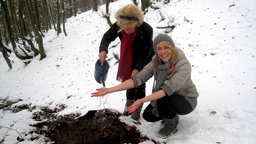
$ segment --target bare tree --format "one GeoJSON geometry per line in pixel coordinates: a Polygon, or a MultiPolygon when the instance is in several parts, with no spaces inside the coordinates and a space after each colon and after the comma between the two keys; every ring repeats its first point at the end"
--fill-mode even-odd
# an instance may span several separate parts
{"type": "Polygon", "coordinates": [[[98,9],[98,5],[101,4],[106,3],[106,13],[102,16],[107,19],[108,24],[111,26],[112,24],[110,20],[109,11],[109,5],[110,1],[113,2],[113,0],[73,0],[21,0],[0,0],[0,29],[1,37],[0,50],[10,68],[11,68],[11,64],[9,58],[11,52],[14,52],[15,56],[24,62],[38,55],[40,55],[40,60],[46,57],[46,54],[44,49],[43,42],[44,32],[46,32],[53,27],[58,35],[62,32],[67,36],[65,23],[67,18],[71,16],[76,16],[79,8],[80,12],[82,7],[86,9],[93,8],[96,12],[98,9]],[[12,45],[8,47],[9,43],[12,45]]]}
{"type": "Polygon", "coordinates": [[[32,18],[36,27],[36,28],[41,35],[43,36],[42,29],[41,28],[40,17],[38,8],[38,4],[37,0],[34,0],[34,4],[32,1],[31,3],[33,3],[32,7],[31,5],[31,10],[33,10],[31,14],[33,15],[32,18]]]}
{"type": "Polygon", "coordinates": [[[136,0],[132,0],[135,5],[138,6],[138,4],[136,0]]]}
{"type": "Polygon", "coordinates": [[[42,21],[44,28],[45,31],[49,31],[47,30],[51,29],[51,23],[52,25],[51,20],[49,9],[49,6],[47,0],[41,0],[42,10],[42,21]]]}
{"type": "Polygon", "coordinates": [[[73,0],[73,1],[72,5],[70,5],[73,9],[73,15],[76,16],[77,14],[77,0],[73,0]]]}
{"type": "Polygon", "coordinates": [[[49,6],[49,11],[51,22],[52,23],[55,30],[57,31],[57,29],[55,25],[56,22],[54,16],[52,9],[53,9],[54,1],[50,1],[52,0],[48,1],[48,6],[49,4],[48,8],[49,6]]]}
{"type": "Polygon", "coordinates": [[[40,31],[36,28],[35,24],[36,25],[35,21],[32,15],[31,5],[30,4],[28,0],[26,0],[26,6],[28,11],[28,15],[31,26],[34,33],[37,44],[38,44],[40,56],[40,60],[41,60],[46,57],[46,56],[43,45],[43,40],[42,35],[38,32],[40,31]]]}
{"type": "Polygon", "coordinates": [[[56,0],[56,2],[57,8],[56,6],[57,10],[57,34],[58,36],[61,32],[61,25],[60,27],[61,23],[60,20],[61,22],[60,9],[60,5],[59,0],[56,0]]]}
{"type": "Polygon", "coordinates": [[[31,38],[32,36],[32,35],[26,23],[25,17],[23,16],[27,13],[26,12],[24,8],[25,6],[25,2],[23,0],[19,0],[18,3],[18,14],[17,16],[20,21],[18,22],[20,31],[20,35],[18,35],[22,38],[29,35],[31,38]]]}
{"type": "Polygon", "coordinates": [[[62,14],[62,19],[63,31],[66,37],[67,35],[65,27],[65,11],[64,0],[61,0],[62,12],[61,10],[62,14]]]}
{"type": "Polygon", "coordinates": [[[150,0],[141,0],[141,7],[142,11],[146,12],[146,9],[151,5],[150,0]]]}
{"type": "Polygon", "coordinates": [[[6,4],[6,1],[0,0],[1,6],[2,6],[1,8],[3,9],[4,23],[5,21],[4,26],[7,30],[8,38],[9,39],[13,49],[14,53],[16,56],[18,58],[22,60],[30,59],[33,57],[28,55],[23,55],[18,52],[16,42],[15,44],[14,34],[11,28],[10,17],[8,8],[6,4]]]}
{"type": "Polygon", "coordinates": [[[98,11],[98,0],[91,0],[92,9],[95,11],[98,11]]]}
{"type": "Polygon", "coordinates": [[[109,10],[109,0],[106,0],[106,13],[104,14],[103,15],[104,18],[106,18],[107,22],[109,25],[110,27],[112,24],[112,23],[110,19],[109,10]]]}
{"type": "Polygon", "coordinates": [[[109,0],[106,0],[106,15],[109,15],[109,0]]]}
{"type": "Polygon", "coordinates": [[[2,37],[0,33],[0,51],[2,54],[6,62],[10,69],[12,69],[12,65],[10,60],[9,57],[9,53],[11,53],[11,50],[10,50],[4,45],[2,41],[2,37]]]}

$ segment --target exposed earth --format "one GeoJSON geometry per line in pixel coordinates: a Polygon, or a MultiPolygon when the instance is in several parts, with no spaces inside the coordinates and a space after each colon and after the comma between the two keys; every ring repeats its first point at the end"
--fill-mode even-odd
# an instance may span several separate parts
{"type": "Polygon", "coordinates": [[[99,111],[93,110],[89,111],[86,115],[82,116],[77,119],[67,118],[70,120],[60,120],[43,122],[38,124],[34,125],[39,133],[44,134],[52,141],[59,144],[113,144],[134,143],[138,143],[146,140],[147,138],[140,136],[140,132],[136,130],[136,127],[127,125],[121,122],[119,118],[121,114],[109,109],[97,110],[99,111]],[[46,125],[47,129],[43,130],[46,125]]]}
{"type": "MultiPolygon", "coordinates": [[[[142,136],[135,126],[130,126],[120,121],[119,117],[123,115],[115,110],[106,109],[98,110],[94,110],[88,111],[88,113],[82,116],[78,113],[75,113],[63,116],[57,116],[57,113],[66,107],[63,105],[59,105],[54,109],[50,109],[46,107],[42,107],[40,111],[34,112],[32,118],[39,123],[32,125],[35,129],[27,133],[31,136],[30,140],[33,141],[38,138],[44,136],[44,141],[47,142],[59,144],[108,144],[139,143],[148,140],[148,138],[142,136]]],[[[10,110],[15,113],[24,110],[32,111],[36,109],[36,107],[31,107],[31,105],[27,105],[11,106],[20,100],[13,102],[1,100],[0,109],[6,110],[10,110]]],[[[24,141],[23,137],[17,137],[17,141],[24,141]]]]}

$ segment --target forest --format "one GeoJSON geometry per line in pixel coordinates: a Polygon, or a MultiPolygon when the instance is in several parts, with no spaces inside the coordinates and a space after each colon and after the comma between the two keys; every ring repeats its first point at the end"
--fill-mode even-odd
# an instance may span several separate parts
{"type": "MultiPolygon", "coordinates": [[[[44,35],[48,30],[53,29],[56,31],[56,36],[63,32],[67,37],[68,33],[65,29],[65,23],[67,18],[71,17],[88,10],[93,9],[94,11],[98,11],[98,6],[106,3],[106,11],[102,13],[102,18],[106,19],[109,25],[111,25],[110,17],[108,13],[109,9],[109,3],[114,2],[114,0],[51,0],[32,0],[34,1],[26,0],[0,0],[1,7],[0,8],[0,51],[4,58],[10,69],[12,69],[12,62],[10,58],[10,54],[14,53],[16,57],[26,64],[30,63],[31,59],[39,55],[40,60],[44,59],[47,55],[45,51],[43,43],[44,35]]],[[[141,4],[141,9],[145,12],[152,2],[149,0],[142,0],[140,1],[132,0],[134,4],[138,5],[139,1],[141,4]]]]}

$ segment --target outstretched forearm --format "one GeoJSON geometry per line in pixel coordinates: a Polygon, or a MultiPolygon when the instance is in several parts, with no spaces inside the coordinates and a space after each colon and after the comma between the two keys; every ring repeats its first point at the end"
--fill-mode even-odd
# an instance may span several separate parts
{"type": "Polygon", "coordinates": [[[120,91],[125,90],[132,88],[134,88],[134,83],[132,79],[129,79],[125,81],[118,85],[114,86],[110,88],[105,88],[105,87],[97,89],[96,88],[96,92],[93,92],[91,95],[92,97],[103,96],[109,93],[120,91]]]}
{"type": "Polygon", "coordinates": [[[159,90],[159,91],[153,93],[145,97],[140,99],[140,100],[142,103],[155,100],[159,99],[165,96],[166,95],[164,91],[163,90],[159,90]]]}
{"type": "Polygon", "coordinates": [[[107,89],[109,89],[109,93],[120,91],[129,89],[134,88],[134,83],[132,79],[129,79],[117,85],[110,88],[107,89]]]}
{"type": "Polygon", "coordinates": [[[152,93],[152,94],[145,97],[137,100],[130,106],[125,110],[126,112],[131,113],[135,111],[142,103],[151,101],[159,99],[165,96],[166,95],[164,91],[163,90],[159,90],[159,91],[152,93]]]}

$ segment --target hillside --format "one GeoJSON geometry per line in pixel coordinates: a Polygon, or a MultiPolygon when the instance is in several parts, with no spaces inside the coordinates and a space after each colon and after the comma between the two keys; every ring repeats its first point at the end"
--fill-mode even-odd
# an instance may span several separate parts
{"type": "MultiPolygon", "coordinates": [[[[198,89],[199,93],[198,105],[195,111],[188,115],[180,116],[179,131],[167,140],[167,144],[186,144],[190,143],[203,144],[254,144],[256,140],[256,104],[256,45],[255,41],[256,37],[256,1],[252,0],[241,1],[237,0],[174,0],[164,6],[161,1],[154,5],[161,8],[157,10],[149,9],[145,16],[145,20],[154,28],[154,36],[167,31],[174,41],[177,47],[182,48],[192,65],[192,78],[198,89]],[[162,27],[175,24],[174,29],[170,32],[166,29],[160,29],[156,27],[162,27]]],[[[101,6],[98,12],[88,11],[80,14],[67,20],[66,29],[68,36],[61,35],[57,36],[53,30],[45,34],[44,45],[48,56],[42,62],[36,56],[29,65],[25,65],[13,55],[10,56],[13,63],[13,69],[9,70],[1,54],[0,57],[0,96],[1,106],[10,101],[17,102],[7,107],[0,109],[0,140],[4,140],[5,144],[17,143],[17,136],[25,139],[21,143],[25,144],[34,143],[43,143],[43,138],[31,141],[31,135],[25,135],[34,128],[29,125],[37,123],[33,118],[33,113],[40,111],[44,107],[53,108],[64,108],[57,112],[58,116],[67,115],[73,113],[85,114],[91,110],[99,110],[105,108],[114,109],[120,112],[124,111],[125,92],[113,93],[101,98],[92,98],[91,93],[101,86],[94,79],[94,65],[98,57],[98,48],[103,34],[109,27],[105,19],[101,17],[105,6],[101,6]],[[27,109],[14,113],[12,110],[20,106],[27,106],[27,109]]],[[[152,139],[158,139],[155,135],[161,123],[149,123],[141,119],[140,131],[152,139]]],[[[117,68],[116,61],[111,58],[106,87],[120,83],[115,80],[117,68]]],[[[114,12],[131,1],[120,0],[110,4],[111,21],[114,21],[114,12]]],[[[113,53],[119,53],[119,39],[112,43],[109,53],[109,58],[113,57],[113,53]]],[[[152,80],[148,80],[147,85],[147,94],[151,93],[152,80]]]]}

